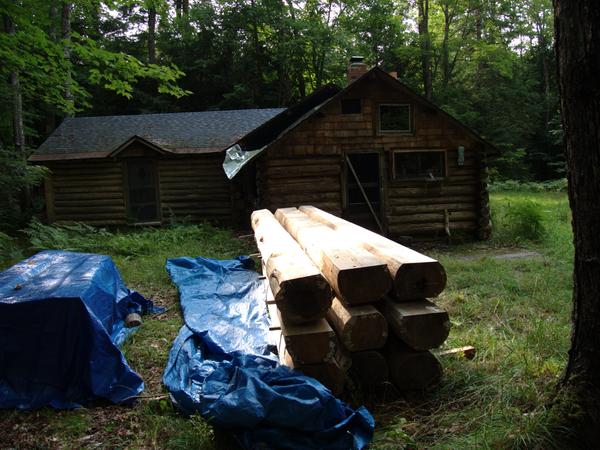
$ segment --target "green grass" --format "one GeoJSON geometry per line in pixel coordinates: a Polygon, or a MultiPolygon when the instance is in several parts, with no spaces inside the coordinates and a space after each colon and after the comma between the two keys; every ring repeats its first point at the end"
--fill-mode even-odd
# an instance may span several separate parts
{"type": "Polygon", "coordinates": [[[487,243],[465,245],[429,252],[440,259],[448,274],[448,286],[437,302],[449,311],[453,327],[444,349],[468,345],[476,346],[477,356],[471,361],[456,357],[447,357],[442,360],[445,373],[442,384],[411,403],[401,402],[374,409],[380,424],[373,448],[411,448],[407,443],[416,442],[418,448],[447,449],[553,448],[556,444],[552,434],[560,424],[552,411],[546,408],[565,367],[569,345],[573,256],[570,216],[566,195],[561,193],[537,193],[497,192],[491,198],[495,236],[487,243]],[[519,234],[520,228],[514,226],[515,215],[510,212],[521,204],[538,204],[544,233],[533,241],[519,234]],[[491,256],[510,251],[539,251],[540,258],[497,260],[491,256]],[[391,438],[399,428],[409,437],[391,438]]]}
{"type": "MultiPolygon", "coordinates": [[[[493,193],[491,199],[494,235],[491,241],[430,249],[425,252],[440,259],[448,274],[448,287],[436,302],[450,311],[453,328],[443,349],[473,344],[478,349],[475,359],[467,360],[457,357],[445,357],[442,361],[445,373],[442,383],[424,394],[385,403],[369,398],[363,399],[376,418],[377,426],[373,449],[425,448],[444,449],[553,448],[553,433],[559,423],[547,406],[563,370],[569,346],[573,251],[571,241],[570,214],[565,193],[549,192],[500,191],[493,193]],[[540,252],[537,258],[506,260],[493,259],[496,254],[523,250],[540,252]],[[531,213],[539,218],[542,233],[531,235],[514,223],[529,220],[531,213]]],[[[147,318],[141,328],[125,345],[124,351],[128,361],[147,383],[144,397],[133,407],[108,406],[60,412],[45,410],[27,413],[9,411],[0,413],[0,427],[11,432],[0,433],[0,447],[78,448],[96,446],[118,448],[233,448],[230,436],[213,429],[199,417],[185,418],[172,408],[160,381],[170,346],[182,323],[175,289],[170,283],[164,269],[165,258],[186,255],[226,258],[251,251],[249,243],[233,236],[230,232],[203,225],[107,234],[82,230],[63,230],[68,236],[43,235],[47,230],[33,231],[31,237],[38,247],[47,247],[55,241],[66,247],[110,254],[115,260],[126,282],[168,310],[163,314],[147,318]]]]}

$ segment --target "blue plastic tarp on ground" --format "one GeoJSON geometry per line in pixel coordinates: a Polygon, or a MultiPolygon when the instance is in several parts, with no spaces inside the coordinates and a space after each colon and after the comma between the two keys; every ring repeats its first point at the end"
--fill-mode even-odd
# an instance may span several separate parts
{"type": "Polygon", "coordinates": [[[76,407],[96,399],[103,399],[116,403],[127,402],[144,390],[143,381],[128,365],[119,347],[134,329],[124,327],[125,316],[131,312],[143,313],[155,310],[151,302],[136,292],[127,289],[112,259],[103,255],[58,251],[43,251],[0,273],[0,408],[32,409],[47,406],[63,409],[76,407]]]}
{"type": "Polygon", "coordinates": [[[180,258],[167,260],[167,270],[179,290],[185,325],[181,329],[172,347],[163,380],[177,406],[187,414],[199,413],[212,424],[233,430],[241,446],[250,449],[278,448],[285,449],[361,449],[371,441],[374,427],[373,418],[364,407],[354,410],[336,398],[318,381],[279,365],[267,342],[268,322],[265,301],[265,285],[253,268],[253,261],[245,256],[223,261],[204,258],[180,258]]]}

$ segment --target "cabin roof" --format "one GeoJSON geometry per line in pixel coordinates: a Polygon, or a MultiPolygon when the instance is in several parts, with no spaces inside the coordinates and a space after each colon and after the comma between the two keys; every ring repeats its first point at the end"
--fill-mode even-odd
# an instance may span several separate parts
{"type": "Polygon", "coordinates": [[[67,118],[61,124],[43,143],[29,159],[33,161],[106,157],[134,137],[138,137],[167,152],[180,154],[219,152],[286,110],[282,108],[270,108],[268,109],[255,109],[130,115],[85,117],[67,118]]]}

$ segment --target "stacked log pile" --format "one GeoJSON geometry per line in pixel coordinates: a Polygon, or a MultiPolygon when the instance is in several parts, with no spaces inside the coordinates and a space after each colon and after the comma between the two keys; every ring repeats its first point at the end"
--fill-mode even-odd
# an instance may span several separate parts
{"type": "Polygon", "coordinates": [[[448,336],[450,323],[447,313],[428,299],[436,297],[445,288],[446,274],[439,262],[370,231],[311,206],[278,209],[274,215],[267,210],[253,211],[251,219],[268,287],[267,300],[271,322],[272,343],[277,347],[281,363],[316,378],[337,394],[341,393],[349,376],[367,389],[375,388],[389,380],[400,390],[422,389],[438,382],[442,374],[441,365],[430,350],[440,346],[448,336]]]}

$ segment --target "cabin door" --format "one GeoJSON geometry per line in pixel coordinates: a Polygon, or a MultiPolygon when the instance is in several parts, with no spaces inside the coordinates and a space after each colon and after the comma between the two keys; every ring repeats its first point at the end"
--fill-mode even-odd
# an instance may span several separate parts
{"type": "Polygon", "coordinates": [[[154,162],[150,160],[132,160],[127,161],[128,202],[128,219],[137,222],[154,222],[159,221],[159,207],[156,168],[154,162]]]}
{"type": "Polygon", "coordinates": [[[384,233],[381,217],[382,205],[382,189],[381,152],[354,152],[345,154],[345,172],[345,202],[343,215],[345,219],[371,230],[384,233]]]}

